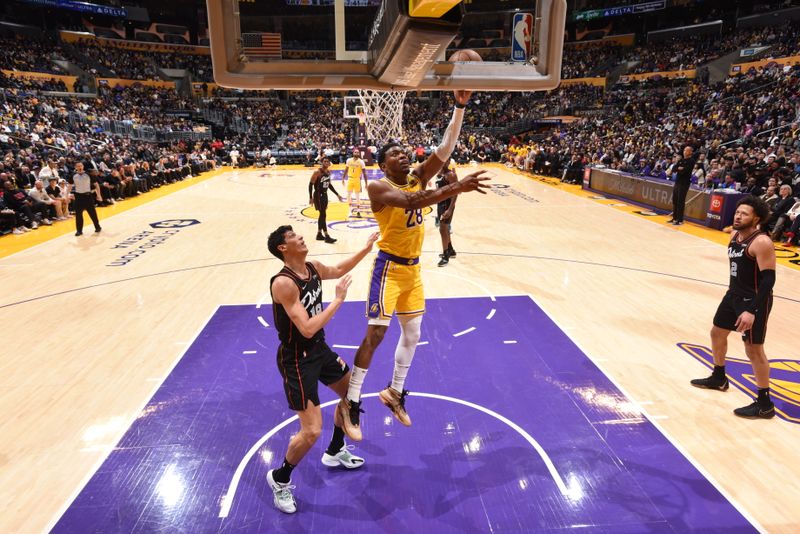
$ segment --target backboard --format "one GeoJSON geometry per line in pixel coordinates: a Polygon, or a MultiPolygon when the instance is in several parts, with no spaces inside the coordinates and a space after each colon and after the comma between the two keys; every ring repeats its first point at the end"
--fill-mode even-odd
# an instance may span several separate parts
{"type": "Polygon", "coordinates": [[[560,77],[567,0],[207,0],[214,76],[220,86],[247,89],[316,89],[335,90],[372,89],[385,91],[428,90],[441,91],[459,89],[494,91],[522,91],[547,90],[557,87],[560,77]],[[447,58],[457,49],[474,49],[484,58],[483,62],[446,62],[447,58]]]}

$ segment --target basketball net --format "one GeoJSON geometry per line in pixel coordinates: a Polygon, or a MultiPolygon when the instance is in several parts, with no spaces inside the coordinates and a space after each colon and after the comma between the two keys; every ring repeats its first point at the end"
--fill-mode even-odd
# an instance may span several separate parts
{"type": "Polygon", "coordinates": [[[407,91],[390,92],[364,89],[358,89],[358,94],[365,111],[364,119],[367,132],[367,138],[379,146],[390,140],[400,140],[403,135],[403,106],[407,91]]]}

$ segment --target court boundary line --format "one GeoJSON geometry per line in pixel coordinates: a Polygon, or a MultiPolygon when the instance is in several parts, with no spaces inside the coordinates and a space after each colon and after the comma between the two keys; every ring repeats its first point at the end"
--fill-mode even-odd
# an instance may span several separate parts
{"type": "MultiPolygon", "coordinates": [[[[629,215],[636,215],[636,211],[631,211],[627,208],[640,208],[652,210],[657,215],[649,217],[651,223],[664,227],[669,228],[666,224],[666,214],[659,213],[657,208],[638,203],[632,200],[621,198],[609,193],[598,192],[585,189],[579,184],[568,184],[561,182],[559,178],[532,173],[513,167],[507,167],[499,162],[490,162],[482,166],[497,169],[503,169],[514,175],[522,177],[576,197],[591,201],[595,204],[612,208],[629,215]],[[632,204],[625,206],[604,203],[604,201],[619,201],[632,204]],[[607,195],[612,198],[595,199],[594,195],[607,195]]],[[[726,247],[729,240],[718,239],[728,235],[720,230],[716,230],[699,223],[691,221],[690,225],[685,225],[681,228],[673,227],[681,233],[695,237],[707,242],[726,247]]],[[[794,251],[784,247],[775,251],[799,254],[793,258],[778,257],[778,264],[795,271],[800,270],[800,265],[792,263],[788,260],[800,257],[800,250],[794,251]]],[[[773,243],[773,246],[781,246],[780,243],[773,243]]]]}
{"type": "Polygon", "coordinates": [[[619,384],[613,375],[609,374],[606,370],[594,357],[589,351],[585,350],[581,344],[568,335],[560,323],[542,306],[537,301],[533,295],[526,294],[532,301],[570,340],[625,397],[635,404],[641,413],[670,443],[718,492],[748,521],[761,533],[768,532],[736,499],[732,497],[726,489],[678,442],[654,419],[638,400],[619,384]]]}
{"type": "MultiPolygon", "coordinates": [[[[695,282],[713,286],[727,288],[727,283],[722,283],[675,274],[634,267],[555,257],[489,252],[471,252],[463,251],[459,254],[475,256],[490,256],[516,258],[532,260],[550,261],[597,267],[601,267],[661,276],[695,282]]],[[[275,258],[265,257],[253,259],[240,260],[197,266],[139,275],[133,277],[114,280],[37,296],[5,304],[0,304],[0,309],[7,308],[75,292],[147,278],[198,270],[264,261],[280,261],[275,258]]],[[[800,299],[781,295],[774,295],[772,298],[800,304],[800,299]]],[[[351,252],[315,254],[315,257],[350,255],[351,252]]],[[[445,273],[426,269],[424,270],[452,276],[456,276],[451,273],[445,273]]],[[[423,251],[423,254],[440,254],[436,251],[423,251]]],[[[517,292],[506,296],[512,296],[521,294],[517,292]]],[[[447,298],[461,298],[455,296],[447,298]]],[[[251,305],[246,303],[237,305],[251,305]]]]}
{"type": "Polygon", "coordinates": [[[218,311],[221,305],[217,305],[197,330],[191,340],[170,365],[161,379],[157,381],[151,392],[136,411],[121,434],[114,440],[113,445],[108,448],[95,463],[70,496],[59,508],[55,515],[47,524],[45,532],[52,532],[58,522],[64,515],[80,494],[117,447],[126,434],[131,428],[134,421],[139,417],[155,395],[180,362],[218,311]]]}
{"type": "MultiPolygon", "coordinates": [[[[161,187],[143,196],[136,196],[125,199],[125,204],[116,203],[111,206],[105,206],[98,210],[98,218],[105,213],[107,215],[101,220],[105,221],[123,213],[169,196],[180,191],[190,188],[205,181],[234,170],[226,165],[216,169],[202,173],[191,178],[186,178],[181,181],[161,186],[167,188],[162,191],[161,187]]],[[[0,252],[0,259],[13,256],[19,253],[31,250],[48,243],[60,237],[71,234],[75,231],[74,218],[62,222],[71,223],[66,225],[48,226],[40,226],[39,230],[46,233],[29,234],[21,239],[25,241],[13,243],[10,253],[0,252]]]]}
{"type": "MultiPolygon", "coordinates": [[[[481,412],[494,418],[505,424],[520,435],[536,450],[561,493],[568,499],[572,499],[582,491],[580,486],[568,486],[558,471],[544,448],[523,428],[504,416],[490,409],[472,402],[448,396],[430,393],[412,392],[408,396],[431,398],[463,405],[481,412]]],[[[254,444],[245,454],[240,461],[229,483],[228,490],[222,498],[218,518],[224,519],[229,516],[238,487],[245,469],[257,452],[267,441],[294,421],[299,419],[297,415],[293,415],[271,429],[254,444]]],[[[320,404],[320,408],[325,408],[339,403],[341,399],[336,399],[320,404]]],[[[362,395],[362,399],[376,397],[380,394],[376,392],[362,395]]]]}

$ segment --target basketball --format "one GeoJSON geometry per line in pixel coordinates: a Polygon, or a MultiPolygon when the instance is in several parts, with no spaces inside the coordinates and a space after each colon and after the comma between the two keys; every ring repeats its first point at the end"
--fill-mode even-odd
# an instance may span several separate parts
{"type": "Polygon", "coordinates": [[[461,50],[458,50],[451,55],[449,59],[450,62],[478,62],[482,61],[481,56],[475,51],[471,49],[465,49],[461,50]]]}

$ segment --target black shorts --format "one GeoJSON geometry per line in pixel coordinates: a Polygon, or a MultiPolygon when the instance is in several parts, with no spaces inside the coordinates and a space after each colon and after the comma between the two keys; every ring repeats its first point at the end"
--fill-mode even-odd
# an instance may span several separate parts
{"type": "MultiPolygon", "coordinates": [[[[735,294],[729,291],[725,295],[720,304],[714,317],[713,324],[718,327],[729,330],[736,330],[736,322],[738,318],[748,307],[753,297],[743,297],[735,294]]],[[[765,307],[757,312],[752,326],[750,330],[742,335],[743,341],[755,344],[764,344],[769,316],[773,302],[771,294],[765,307]]]]}
{"type": "Polygon", "coordinates": [[[320,212],[325,211],[326,211],[328,206],[328,202],[327,197],[324,201],[319,199],[321,198],[315,197],[313,202],[314,206],[315,209],[320,212]]]}
{"type": "Polygon", "coordinates": [[[283,380],[284,388],[290,409],[297,411],[303,411],[310,399],[316,407],[320,404],[317,383],[321,382],[325,385],[330,385],[342,379],[350,370],[348,366],[324,341],[320,341],[311,348],[305,351],[291,346],[280,345],[277,353],[277,364],[283,380]]]}

